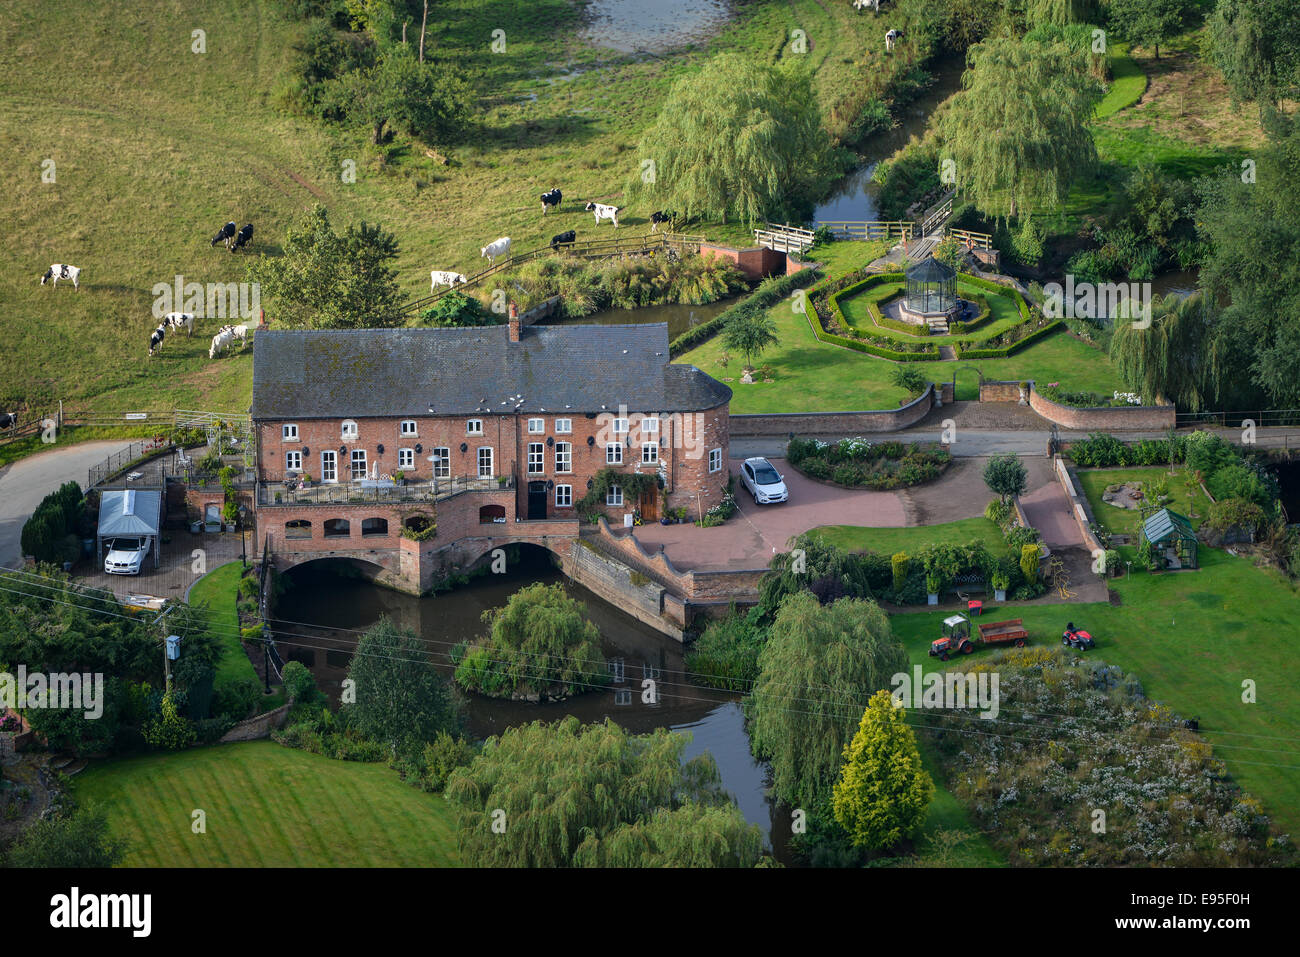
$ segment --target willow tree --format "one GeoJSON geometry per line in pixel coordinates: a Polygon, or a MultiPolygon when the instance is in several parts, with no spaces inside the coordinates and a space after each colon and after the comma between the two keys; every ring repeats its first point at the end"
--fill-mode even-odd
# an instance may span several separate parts
{"type": "Polygon", "coordinates": [[[970,50],[962,90],[937,121],[945,158],[954,160],[955,185],[987,215],[1007,218],[1059,207],[1076,178],[1092,169],[1098,159],[1088,124],[1099,88],[1088,72],[1088,52],[1062,43],[1023,42],[1005,37],[984,41],[970,50]]]}
{"type": "Polygon", "coordinates": [[[1136,321],[1122,312],[1116,319],[1110,347],[1110,355],[1125,383],[1147,401],[1169,400],[1188,412],[1204,409],[1207,393],[1213,386],[1216,364],[1214,314],[1209,297],[1197,292],[1190,296],[1165,296],[1152,303],[1149,326],[1141,316],[1136,321]]]}
{"type": "Polygon", "coordinates": [[[1027,0],[1025,7],[1025,18],[1030,27],[1048,24],[1058,26],[1075,23],[1085,23],[1091,21],[1099,11],[1098,0],[1027,0]]]}
{"type": "Polygon", "coordinates": [[[789,596],[781,605],[759,658],[760,676],[747,703],[752,720],[752,744],[756,754],[771,761],[774,793],[791,806],[823,810],[829,808],[832,788],[845,748],[872,693],[889,686],[892,675],[905,671],[909,661],[901,645],[893,637],[887,617],[873,601],[846,598],[824,607],[810,591],[789,596]]]}
{"type": "Polygon", "coordinates": [[[776,214],[807,198],[826,175],[830,145],[829,136],[822,128],[810,71],[795,63],[776,67],[755,62],[735,54],[725,54],[709,60],[700,72],[680,79],[672,89],[654,125],[643,134],[638,149],[639,165],[627,182],[627,195],[690,216],[716,217],[725,223],[730,215],[750,223],[776,214]]]}
{"type": "Polygon", "coordinates": [[[688,857],[695,865],[753,864],[745,847],[732,847],[710,837],[710,825],[721,825],[721,832],[751,845],[754,839],[737,814],[724,812],[731,800],[721,791],[716,763],[707,753],[683,763],[682,756],[689,738],[662,728],[637,737],[611,722],[583,725],[575,716],[550,724],[539,722],[507,729],[498,737],[490,738],[469,766],[453,771],[444,792],[459,816],[458,843],[465,866],[548,867],[609,864],[613,866],[679,862],[688,857]],[[694,806],[725,809],[717,814],[671,813],[694,806]],[[688,836],[700,842],[693,852],[679,843],[688,836]],[[688,830],[675,838],[670,832],[674,824],[688,830]],[[658,812],[668,812],[668,821],[657,820],[658,812]]]}
{"type": "Polygon", "coordinates": [[[1300,98],[1300,18],[1296,14],[1294,0],[1219,0],[1207,22],[1214,63],[1222,73],[1234,99],[1274,105],[1281,100],[1300,98]]]}
{"type": "Polygon", "coordinates": [[[585,867],[661,868],[666,867],[753,867],[761,860],[763,839],[758,827],[747,823],[742,812],[734,804],[706,805],[692,803],[672,810],[660,809],[644,821],[618,827],[602,839],[591,833],[578,849],[574,858],[574,866],[585,867]]]}

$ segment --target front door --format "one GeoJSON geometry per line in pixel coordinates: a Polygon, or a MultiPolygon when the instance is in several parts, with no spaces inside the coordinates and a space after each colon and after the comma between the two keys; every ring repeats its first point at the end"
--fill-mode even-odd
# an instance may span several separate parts
{"type": "Polygon", "coordinates": [[[543,481],[536,481],[528,483],[528,510],[527,514],[528,520],[544,520],[547,516],[547,484],[543,481]]]}
{"type": "Polygon", "coordinates": [[[661,492],[657,487],[652,487],[642,492],[639,502],[639,511],[643,522],[651,522],[656,521],[660,518],[659,511],[661,492]]]}

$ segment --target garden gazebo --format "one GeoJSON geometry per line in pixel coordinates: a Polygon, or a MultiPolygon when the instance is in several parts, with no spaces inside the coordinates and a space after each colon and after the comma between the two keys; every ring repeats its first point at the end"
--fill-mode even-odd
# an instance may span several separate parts
{"type": "Polygon", "coordinates": [[[1159,566],[1173,569],[1197,567],[1197,538],[1189,518],[1163,507],[1149,516],[1142,523],[1140,537],[1141,545],[1154,549],[1159,566]]]}
{"type": "Polygon", "coordinates": [[[956,284],[956,269],[935,259],[931,256],[905,270],[906,290],[905,303],[910,311],[923,315],[946,314],[953,312],[957,307],[956,284]]]}

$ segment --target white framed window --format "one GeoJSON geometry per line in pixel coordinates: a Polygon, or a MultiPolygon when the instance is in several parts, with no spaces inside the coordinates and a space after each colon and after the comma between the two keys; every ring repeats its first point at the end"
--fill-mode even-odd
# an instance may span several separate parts
{"type": "Polygon", "coordinates": [[[299,451],[288,451],[286,454],[286,470],[296,472],[302,470],[302,453],[299,451]]]}
{"type": "Polygon", "coordinates": [[[337,482],[337,452],[333,450],[326,450],[321,453],[321,482],[337,482]]]}
{"type": "Polygon", "coordinates": [[[367,477],[367,454],[365,449],[353,449],[350,454],[350,458],[351,468],[350,475],[353,480],[363,479],[367,477]]]}
{"type": "Polygon", "coordinates": [[[606,460],[608,465],[621,464],[623,460],[623,448],[621,444],[617,443],[611,443],[606,446],[606,460]]]}
{"type": "Polygon", "coordinates": [[[629,429],[629,420],[626,418],[613,418],[613,433],[616,435],[624,435],[628,433],[629,429]]]}
{"type": "Polygon", "coordinates": [[[572,503],[572,485],[557,485],[555,488],[555,505],[558,507],[571,507],[572,503]]]}
{"type": "Polygon", "coordinates": [[[466,423],[466,435],[483,435],[483,424],[481,419],[469,419],[466,423]]]}
{"type": "Polygon", "coordinates": [[[709,451],[709,473],[715,473],[722,469],[722,448],[716,448],[709,451]]]}
{"type": "Polygon", "coordinates": [[[413,448],[401,448],[398,452],[398,467],[401,469],[414,469],[415,465],[415,454],[413,448]]]}
{"type": "Polygon", "coordinates": [[[450,449],[445,447],[433,448],[433,474],[435,478],[445,478],[450,477],[450,449]]]}
{"type": "Polygon", "coordinates": [[[555,471],[558,473],[568,473],[572,472],[572,444],[567,442],[560,442],[555,444],[555,471]]]}
{"type": "Polygon", "coordinates": [[[282,440],[287,441],[297,441],[299,438],[299,430],[297,424],[284,424],[282,427],[282,440]]]}
{"type": "Polygon", "coordinates": [[[544,434],[545,430],[545,418],[529,418],[527,428],[529,434],[544,434]]]}
{"type": "Polygon", "coordinates": [[[620,486],[612,485],[608,489],[606,499],[606,506],[618,507],[623,505],[623,491],[620,486]]]}
{"type": "Polygon", "coordinates": [[[643,434],[657,434],[659,431],[659,419],[656,417],[647,417],[641,420],[640,429],[643,434]]]}
{"type": "Polygon", "coordinates": [[[572,420],[568,418],[557,418],[555,421],[555,426],[554,430],[556,434],[572,434],[572,420]]]}
{"type": "Polygon", "coordinates": [[[407,436],[415,436],[419,433],[416,420],[402,420],[400,424],[400,435],[404,437],[407,436]]]}
{"type": "Polygon", "coordinates": [[[544,472],[544,450],[545,446],[541,443],[529,443],[527,449],[527,470],[529,474],[540,474],[544,472]]]}
{"type": "Polygon", "coordinates": [[[356,439],[359,435],[359,428],[357,423],[353,420],[344,420],[341,425],[341,435],[343,439],[356,439]]]}
{"type": "Polygon", "coordinates": [[[489,447],[480,447],[477,451],[477,456],[478,476],[486,478],[491,477],[494,473],[494,461],[493,448],[489,447]]]}
{"type": "Polygon", "coordinates": [[[641,449],[641,460],[643,464],[654,464],[658,462],[658,442],[643,442],[641,449]]]}

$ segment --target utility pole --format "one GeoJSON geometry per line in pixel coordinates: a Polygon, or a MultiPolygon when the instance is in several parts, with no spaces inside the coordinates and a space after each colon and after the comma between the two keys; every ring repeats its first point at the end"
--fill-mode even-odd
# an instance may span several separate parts
{"type": "MultiPolygon", "coordinates": [[[[171,685],[170,664],[170,659],[168,653],[168,637],[164,631],[162,637],[163,652],[165,676],[165,692],[170,690],[171,685]]],[[[154,625],[161,625],[166,616],[177,606],[171,605],[164,609],[154,621],[154,625]]]]}
{"type": "Polygon", "coordinates": [[[425,0],[423,7],[423,13],[420,37],[418,61],[422,64],[424,61],[424,47],[426,26],[427,22],[428,0],[425,0]]]}

